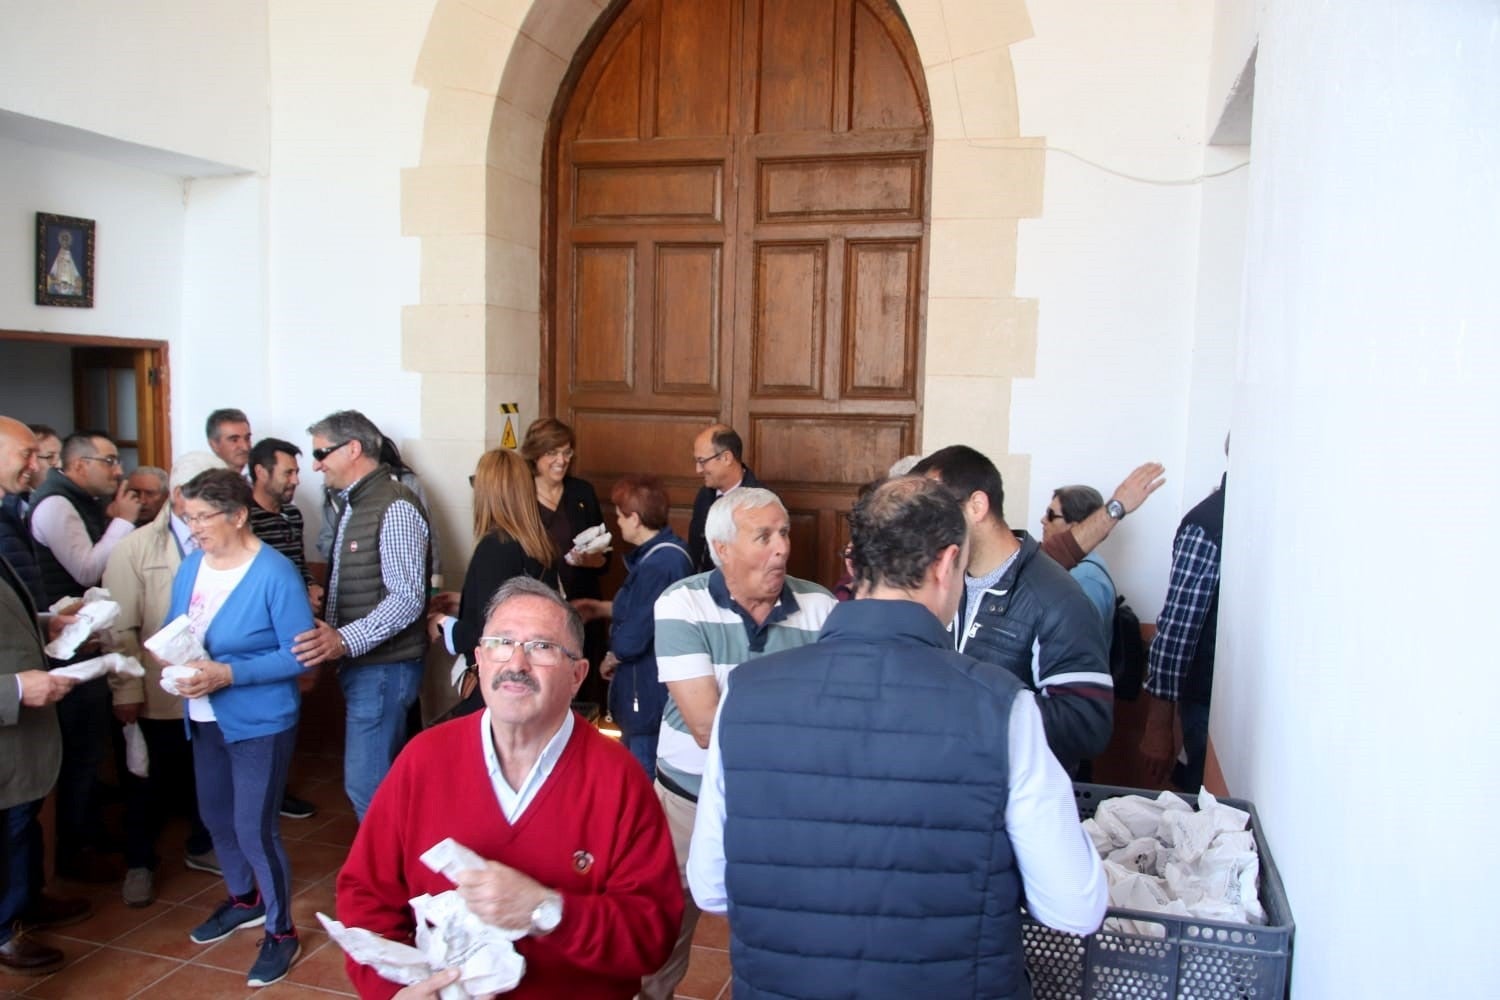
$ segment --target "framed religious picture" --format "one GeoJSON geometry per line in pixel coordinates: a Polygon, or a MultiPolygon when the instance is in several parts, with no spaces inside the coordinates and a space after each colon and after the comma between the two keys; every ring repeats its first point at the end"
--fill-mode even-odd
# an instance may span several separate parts
{"type": "Polygon", "coordinates": [[[92,308],[94,303],[95,221],[40,212],[36,214],[36,305],[92,308]]]}

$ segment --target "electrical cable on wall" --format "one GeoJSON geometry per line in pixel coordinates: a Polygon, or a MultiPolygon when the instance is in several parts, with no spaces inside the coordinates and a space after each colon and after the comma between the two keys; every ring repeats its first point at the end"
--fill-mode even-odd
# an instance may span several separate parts
{"type": "Polygon", "coordinates": [[[1032,149],[1064,155],[1102,172],[1130,181],[1155,186],[1188,186],[1231,174],[1248,166],[1250,162],[1248,159],[1219,171],[1204,173],[1188,178],[1168,179],[1144,177],[1119,170],[1090,159],[1066,148],[1044,144],[1040,146],[1019,144],[1000,140],[989,141],[965,139],[966,144],[974,148],[989,149],[1032,149]]]}

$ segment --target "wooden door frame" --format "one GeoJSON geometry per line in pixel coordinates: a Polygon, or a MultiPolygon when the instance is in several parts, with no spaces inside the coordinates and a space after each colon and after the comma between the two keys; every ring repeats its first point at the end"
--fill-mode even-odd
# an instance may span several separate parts
{"type": "MultiPolygon", "coordinates": [[[[152,387],[150,413],[154,434],[152,438],[152,461],[166,468],[170,468],[172,452],[170,419],[170,390],[169,345],[166,341],[93,335],[0,329],[0,342],[25,342],[50,344],[70,348],[113,348],[148,352],[148,368],[159,372],[156,384],[152,387]]],[[[142,464],[148,464],[142,453],[142,464]]]]}

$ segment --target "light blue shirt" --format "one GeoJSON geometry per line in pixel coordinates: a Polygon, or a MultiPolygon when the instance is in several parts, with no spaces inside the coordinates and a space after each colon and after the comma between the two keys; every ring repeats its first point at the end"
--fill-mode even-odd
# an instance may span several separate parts
{"type": "Polygon", "coordinates": [[[487,707],[482,714],[479,734],[487,770],[500,807],[508,822],[513,825],[531,803],[555,767],[573,732],[574,716],[570,709],[556,734],[550,739],[517,790],[513,789],[505,777],[493,738],[491,712],[487,707]]]}

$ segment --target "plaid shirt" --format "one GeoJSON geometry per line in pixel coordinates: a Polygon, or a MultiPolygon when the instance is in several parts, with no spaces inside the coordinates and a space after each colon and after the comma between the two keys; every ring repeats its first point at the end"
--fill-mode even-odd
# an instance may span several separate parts
{"type": "Polygon", "coordinates": [[[1178,533],[1174,541],[1171,577],[1165,605],[1157,620],[1157,633],[1151,644],[1148,657],[1149,669],[1145,687],[1152,695],[1165,701],[1177,702],[1184,678],[1196,651],[1199,637],[1219,580],[1220,572],[1220,549],[1199,525],[1186,525],[1178,533]]]}
{"type": "MultiPolygon", "coordinates": [[[[421,513],[409,502],[398,500],[389,506],[382,518],[380,534],[381,576],[387,595],[365,617],[337,625],[351,658],[360,657],[395,635],[422,615],[426,605],[427,582],[423,575],[429,540],[429,528],[421,513]]],[[[339,577],[339,548],[336,544],[331,570],[325,621],[337,623],[337,585],[339,577]]],[[[335,539],[339,539],[353,508],[346,502],[335,539]]]]}

